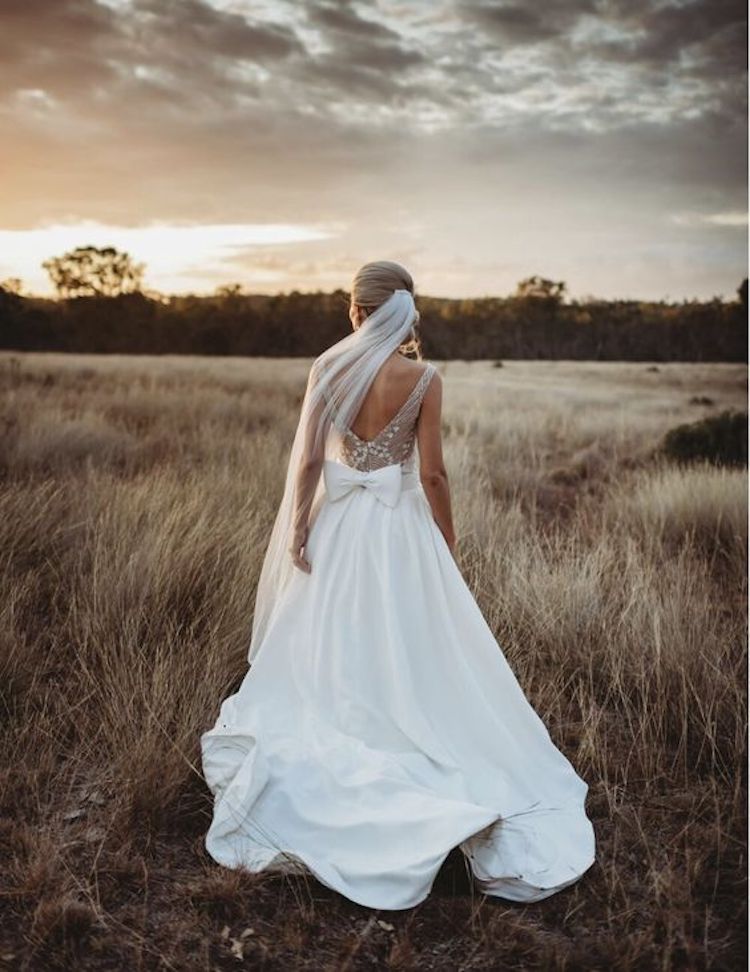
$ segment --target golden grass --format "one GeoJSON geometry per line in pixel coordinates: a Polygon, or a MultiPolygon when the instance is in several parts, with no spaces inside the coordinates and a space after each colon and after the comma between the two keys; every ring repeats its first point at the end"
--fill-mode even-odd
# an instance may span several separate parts
{"type": "Polygon", "coordinates": [[[655,450],[667,428],[716,409],[745,406],[746,368],[735,365],[660,365],[571,362],[439,363],[445,382],[445,443],[463,573],[532,703],[590,788],[587,806],[597,832],[597,862],[577,885],[537,905],[520,906],[476,894],[457,854],[451,856],[427,902],[408,912],[370,913],[305,878],[226,871],[213,864],[202,846],[212,807],[199,765],[199,733],[213,725],[220,702],[244,675],[255,584],[280,491],[309,361],[2,354],[0,358],[0,717],[2,729],[0,967],[42,969],[390,968],[395,969],[735,969],[745,958],[747,480],[745,471],[671,466],[655,450]],[[692,396],[709,397],[714,404],[695,406],[692,396]]]}

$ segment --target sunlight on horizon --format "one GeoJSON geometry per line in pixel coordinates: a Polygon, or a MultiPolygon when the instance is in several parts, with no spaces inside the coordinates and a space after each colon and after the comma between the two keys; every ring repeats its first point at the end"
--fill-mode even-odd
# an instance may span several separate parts
{"type": "MultiPolygon", "coordinates": [[[[168,293],[207,292],[224,283],[237,282],[252,283],[253,275],[244,264],[248,248],[292,244],[331,239],[341,231],[341,226],[331,224],[324,228],[283,223],[184,225],[157,222],[143,227],[124,227],[89,220],[66,224],[55,224],[23,230],[0,230],[0,263],[0,280],[20,276],[25,291],[41,296],[52,296],[55,290],[41,263],[80,246],[112,247],[127,252],[136,263],[145,263],[144,287],[168,293]]],[[[261,279],[268,280],[270,272],[264,271],[261,279]]]]}

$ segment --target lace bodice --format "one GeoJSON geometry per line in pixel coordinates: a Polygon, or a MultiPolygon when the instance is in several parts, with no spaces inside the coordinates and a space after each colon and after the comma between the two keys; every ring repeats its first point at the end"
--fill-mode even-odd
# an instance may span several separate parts
{"type": "Polygon", "coordinates": [[[361,470],[371,470],[398,463],[408,469],[414,468],[414,448],[416,437],[416,425],[423,398],[436,367],[429,362],[405,402],[391,420],[373,439],[365,440],[356,435],[350,428],[336,428],[337,458],[348,465],[361,470]]]}

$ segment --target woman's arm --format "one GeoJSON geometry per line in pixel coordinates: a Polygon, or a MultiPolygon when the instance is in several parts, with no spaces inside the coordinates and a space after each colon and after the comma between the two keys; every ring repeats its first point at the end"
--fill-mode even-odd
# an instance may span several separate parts
{"type": "Polygon", "coordinates": [[[441,418],[442,410],[442,378],[437,371],[430,381],[423,399],[417,426],[417,441],[420,459],[420,479],[432,510],[433,516],[445,539],[451,552],[455,555],[455,536],[452,519],[450,490],[442,452],[441,418]]]}

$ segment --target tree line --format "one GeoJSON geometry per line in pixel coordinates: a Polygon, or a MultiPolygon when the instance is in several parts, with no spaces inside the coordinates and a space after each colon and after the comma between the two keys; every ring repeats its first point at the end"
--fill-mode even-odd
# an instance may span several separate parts
{"type": "MultiPolygon", "coordinates": [[[[277,295],[245,294],[240,284],[219,287],[213,296],[166,296],[142,288],[143,267],[112,248],[83,247],[45,264],[59,293],[56,300],[24,295],[18,279],[0,283],[0,348],[26,351],[43,350],[97,353],[235,355],[313,357],[351,331],[348,316],[349,295],[342,289],[304,293],[297,290],[277,295]]],[[[568,300],[564,282],[533,276],[520,282],[514,294],[504,297],[457,299],[416,296],[421,318],[418,331],[424,356],[431,359],[508,359],[519,358],[613,360],[747,361],[747,277],[737,289],[737,299],[677,302],[625,300],[568,300]]]]}

